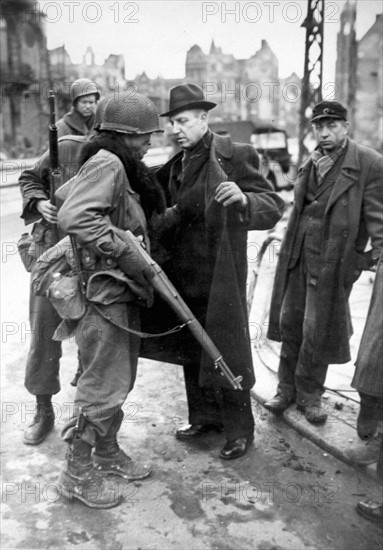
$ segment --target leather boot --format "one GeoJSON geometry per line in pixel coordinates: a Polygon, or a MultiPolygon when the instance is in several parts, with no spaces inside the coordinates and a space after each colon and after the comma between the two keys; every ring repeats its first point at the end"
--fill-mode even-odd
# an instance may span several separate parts
{"type": "Polygon", "coordinates": [[[151,474],[151,467],[146,464],[141,465],[134,462],[118,445],[116,434],[109,434],[105,437],[100,439],[96,442],[95,452],[93,456],[94,469],[101,474],[113,474],[130,481],[139,480],[146,478],[151,474]]]}
{"type": "Polygon", "coordinates": [[[23,443],[29,445],[37,445],[44,441],[49,432],[53,429],[55,416],[51,401],[52,397],[51,395],[36,395],[37,404],[36,413],[33,421],[27,428],[24,434],[23,443]]]}
{"type": "Polygon", "coordinates": [[[70,500],[78,499],[90,508],[106,509],[114,507],[121,503],[122,497],[119,493],[118,488],[118,484],[110,484],[94,470],[91,458],[92,447],[76,435],[69,446],[67,454],[67,464],[59,479],[59,483],[61,490],[61,494],[70,500]]]}
{"type": "Polygon", "coordinates": [[[357,421],[357,432],[360,439],[365,440],[371,439],[375,435],[377,428],[379,419],[377,401],[375,397],[360,393],[360,407],[358,416],[357,421]]]}

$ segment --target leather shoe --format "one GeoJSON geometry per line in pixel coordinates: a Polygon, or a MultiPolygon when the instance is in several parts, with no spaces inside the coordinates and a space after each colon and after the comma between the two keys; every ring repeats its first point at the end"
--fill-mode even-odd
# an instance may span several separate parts
{"type": "Polygon", "coordinates": [[[358,444],[353,448],[345,451],[345,454],[352,463],[357,465],[364,466],[372,464],[378,462],[380,448],[381,446],[381,437],[377,436],[372,439],[362,444],[358,444]]]}
{"type": "Polygon", "coordinates": [[[373,501],[361,501],[356,505],[357,512],[365,518],[375,523],[377,523],[383,526],[383,511],[382,504],[379,504],[373,501]]]}
{"type": "Polygon", "coordinates": [[[276,394],[271,400],[267,401],[264,403],[264,407],[274,413],[281,413],[286,410],[289,406],[294,401],[293,399],[289,399],[288,397],[281,394],[276,394]]]}
{"type": "Polygon", "coordinates": [[[28,426],[24,434],[23,443],[29,445],[37,445],[43,442],[47,436],[49,432],[53,429],[55,416],[54,415],[53,408],[48,408],[44,409],[38,406],[37,412],[32,423],[28,426]]]}
{"type": "Polygon", "coordinates": [[[220,453],[220,457],[226,460],[230,460],[238,458],[246,454],[250,446],[254,439],[254,435],[250,435],[252,436],[240,438],[232,441],[228,441],[223,448],[220,453]]]}
{"type": "Polygon", "coordinates": [[[180,440],[189,440],[197,438],[204,434],[205,434],[211,431],[221,432],[223,427],[216,424],[190,424],[192,425],[187,425],[181,428],[176,431],[175,437],[180,440]]]}

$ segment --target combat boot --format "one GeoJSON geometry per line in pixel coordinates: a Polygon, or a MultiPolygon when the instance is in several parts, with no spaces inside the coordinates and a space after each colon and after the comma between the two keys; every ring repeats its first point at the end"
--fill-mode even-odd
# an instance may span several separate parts
{"type": "Polygon", "coordinates": [[[50,431],[53,429],[55,416],[51,401],[52,397],[51,395],[36,395],[37,404],[36,413],[33,421],[27,428],[24,434],[23,443],[29,445],[37,445],[43,442],[50,431]]]}
{"type": "Polygon", "coordinates": [[[59,483],[61,490],[61,494],[70,500],[78,499],[90,508],[106,509],[114,507],[121,503],[122,497],[119,493],[117,484],[110,484],[104,477],[97,474],[93,467],[91,458],[92,446],[87,443],[80,438],[75,436],[67,451],[67,462],[66,469],[60,474],[59,483]]]}
{"type": "Polygon", "coordinates": [[[144,479],[151,474],[151,467],[146,464],[141,465],[134,462],[118,445],[116,434],[112,434],[97,440],[93,460],[95,470],[102,474],[113,474],[121,477],[127,480],[131,481],[144,479]]]}

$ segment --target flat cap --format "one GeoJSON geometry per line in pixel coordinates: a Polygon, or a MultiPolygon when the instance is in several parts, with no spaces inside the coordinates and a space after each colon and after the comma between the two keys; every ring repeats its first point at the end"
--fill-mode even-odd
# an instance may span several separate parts
{"type": "Polygon", "coordinates": [[[341,120],[347,121],[347,109],[342,105],[338,102],[334,101],[322,101],[314,106],[313,113],[312,112],[311,123],[321,119],[326,118],[340,119],[341,120]]]}

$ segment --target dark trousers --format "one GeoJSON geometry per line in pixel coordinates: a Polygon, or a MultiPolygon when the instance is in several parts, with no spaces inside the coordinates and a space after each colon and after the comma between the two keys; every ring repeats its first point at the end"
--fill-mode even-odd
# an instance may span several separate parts
{"type": "Polygon", "coordinates": [[[251,406],[250,390],[235,390],[223,388],[201,387],[198,384],[199,372],[199,363],[196,362],[184,365],[185,382],[189,414],[189,424],[215,424],[224,428],[226,438],[229,442],[242,437],[247,437],[254,433],[254,421],[251,406]]]}
{"type": "Polygon", "coordinates": [[[312,359],[314,348],[314,334],[316,318],[316,278],[309,275],[302,257],[295,267],[290,271],[287,288],[282,306],[280,323],[282,339],[282,344],[278,375],[279,379],[278,392],[301,405],[307,405],[317,403],[324,391],[324,385],[327,373],[328,364],[322,363],[314,363],[312,359]]]}
{"type": "Polygon", "coordinates": [[[25,378],[25,388],[33,395],[40,395],[47,394],[54,395],[60,391],[59,368],[59,361],[62,355],[61,342],[52,340],[53,334],[60,323],[61,319],[48,299],[44,297],[35,296],[31,288],[30,294],[29,309],[29,314],[31,333],[31,341],[27,360],[25,378]]]}

